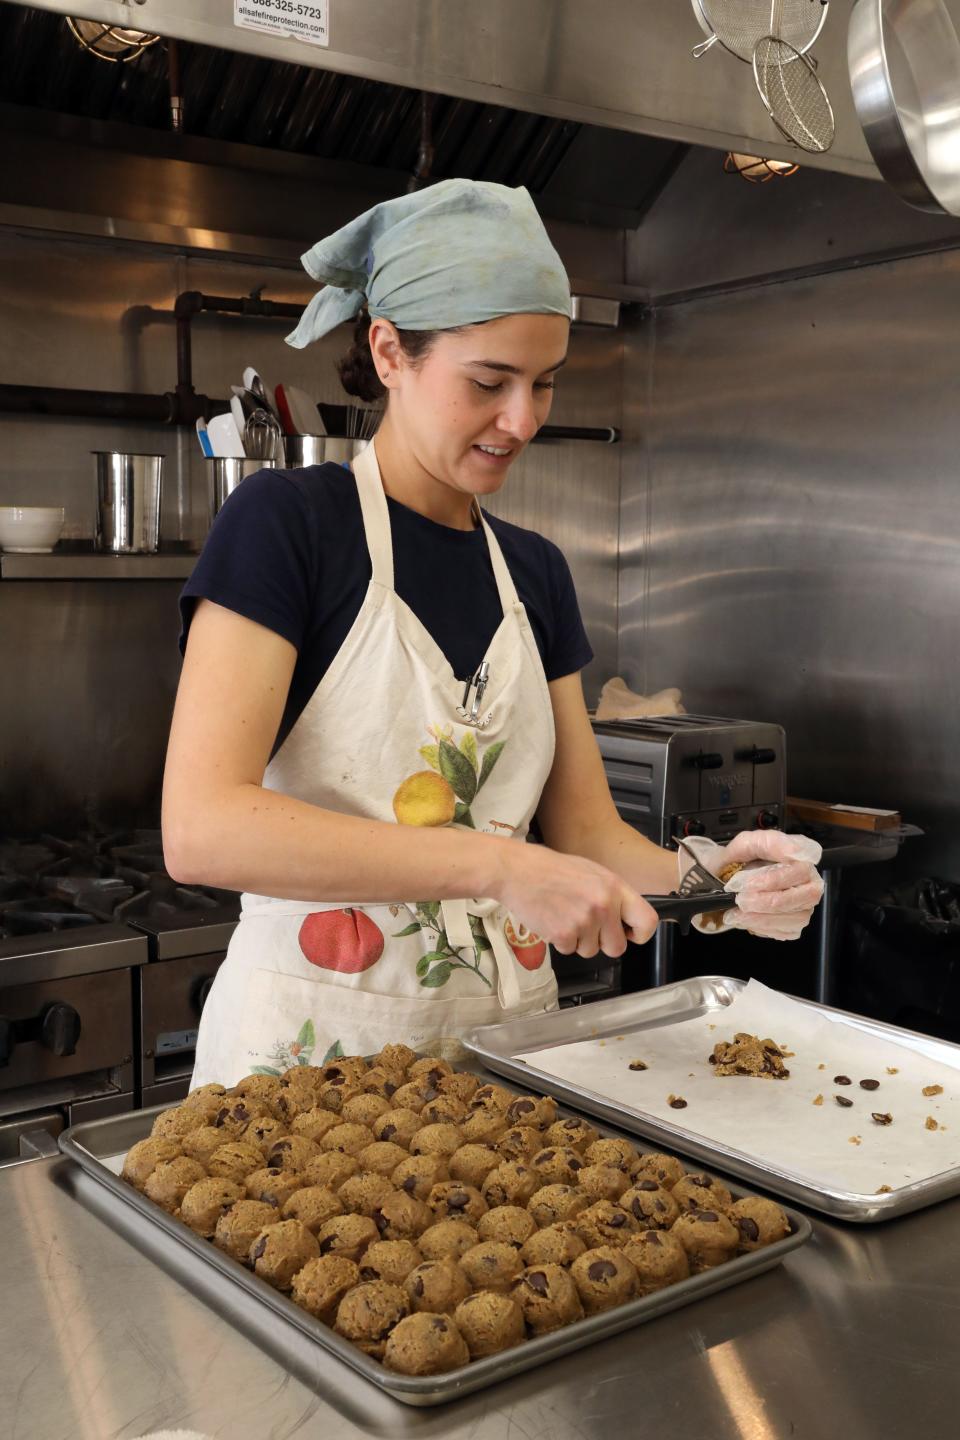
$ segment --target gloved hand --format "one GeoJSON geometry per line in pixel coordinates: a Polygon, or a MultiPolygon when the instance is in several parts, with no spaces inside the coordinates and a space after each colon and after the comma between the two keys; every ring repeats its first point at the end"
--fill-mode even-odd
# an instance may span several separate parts
{"type": "MultiPolygon", "coordinates": [[[[800,937],[823,893],[823,882],[816,868],[822,854],[822,847],[810,838],[774,830],[743,831],[724,847],[704,837],[691,837],[683,843],[706,869],[721,879],[732,865],[742,866],[725,881],[724,889],[737,894],[737,906],[721,913],[695,917],[694,927],[706,933],[738,928],[769,939],[790,940],[800,937]]],[[[681,849],[678,853],[681,880],[693,862],[681,849]]]]}

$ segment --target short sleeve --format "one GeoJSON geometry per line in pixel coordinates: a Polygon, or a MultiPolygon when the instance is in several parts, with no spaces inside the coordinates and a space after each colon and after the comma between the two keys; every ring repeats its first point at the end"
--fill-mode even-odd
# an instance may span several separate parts
{"type": "Polygon", "coordinates": [[[595,657],[584,627],[572,575],[563,553],[551,541],[546,543],[553,617],[548,653],[545,659],[545,671],[548,682],[580,671],[595,657]]]}
{"type": "Polygon", "coordinates": [[[181,621],[180,648],[183,653],[197,600],[206,598],[279,634],[300,651],[309,622],[315,585],[314,516],[301,486],[284,472],[263,470],[245,479],[223,505],[213,524],[196,565],[180,597],[181,621]]]}

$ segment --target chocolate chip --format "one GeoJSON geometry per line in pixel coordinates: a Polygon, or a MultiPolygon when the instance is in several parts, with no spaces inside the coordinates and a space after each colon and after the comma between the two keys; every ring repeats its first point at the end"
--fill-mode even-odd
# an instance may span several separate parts
{"type": "Polygon", "coordinates": [[[424,1286],[422,1276],[415,1276],[412,1287],[414,1292],[418,1297],[422,1297],[424,1293],[424,1286]]]}
{"type": "Polygon", "coordinates": [[[391,1098],[399,1087],[394,1081],[386,1080],[383,1084],[383,1090],[386,1097],[391,1098]]]}
{"type": "Polygon", "coordinates": [[[381,1278],[379,1273],[373,1268],[369,1266],[360,1267],[359,1274],[361,1280],[368,1281],[376,1281],[381,1278]]]}
{"type": "Polygon", "coordinates": [[[645,1244],[658,1247],[662,1247],[663,1242],[659,1234],[655,1231],[651,1231],[642,1237],[645,1244]]]}
{"type": "Polygon", "coordinates": [[[653,1180],[645,1179],[636,1182],[635,1188],[642,1191],[649,1192],[658,1190],[660,1188],[657,1182],[653,1180]]]}
{"type": "Polygon", "coordinates": [[[433,1329],[441,1333],[446,1333],[448,1329],[448,1325],[446,1321],[439,1317],[437,1317],[432,1320],[431,1324],[433,1329]]]}
{"type": "Polygon", "coordinates": [[[425,1104],[429,1104],[438,1098],[440,1093],[433,1085],[427,1085],[421,1092],[425,1104]]]}
{"type": "Polygon", "coordinates": [[[694,1212],[697,1219],[707,1223],[718,1223],[719,1217],[716,1212],[708,1210],[694,1212]]]}
{"type": "Polygon", "coordinates": [[[691,1174],[688,1178],[690,1183],[702,1188],[710,1188],[712,1184],[710,1177],[703,1175],[696,1176],[691,1174]]]}
{"type": "Polygon", "coordinates": [[[459,1211],[464,1209],[470,1204],[470,1198],[464,1191],[456,1191],[448,1194],[446,1202],[448,1210],[459,1211]]]}
{"type": "Polygon", "coordinates": [[[389,1141],[397,1132],[397,1127],[392,1124],[387,1124],[380,1132],[382,1140],[389,1141]]]}
{"type": "Polygon", "coordinates": [[[626,1215],[622,1213],[617,1213],[609,1218],[608,1224],[610,1228],[618,1229],[626,1225],[627,1221],[626,1215]]]}
{"type": "Polygon", "coordinates": [[[639,1071],[644,1071],[648,1068],[646,1063],[638,1060],[630,1063],[628,1067],[630,1071],[638,1072],[639,1071]]]}
{"type": "Polygon", "coordinates": [[[879,1088],[880,1082],[875,1079],[864,1079],[859,1082],[861,1088],[867,1091],[874,1091],[879,1088]]]}
{"type": "Polygon", "coordinates": [[[883,1113],[873,1112],[872,1117],[873,1121],[879,1125],[886,1126],[891,1124],[893,1120],[892,1114],[888,1113],[883,1113]]]}
{"type": "Polygon", "coordinates": [[[593,1281],[598,1282],[616,1277],[617,1272],[617,1267],[611,1262],[607,1260],[598,1260],[591,1263],[588,1268],[588,1278],[593,1281]]]}
{"type": "Polygon", "coordinates": [[[759,1228],[755,1220],[749,1217],[739,1217],[737,1220],[737,1225],[742,1238],[747,1241],[756,1241],[759,1237],[759,1228]]]}
{"type": "Polygon", "coordinates": [[[844,1075],[836,1075],[834,1078],[833,1083],[838,1085],[847,1086],[853,1084],[850,1078],[844,1075]]]}
{"type": "Polygon", "coordinates": [[[679,1109],[687,1108],[688,1101],[680,1097],[674,1097],[669,1100],[670,1108],[679,1109]]]}
{"type": "Polygon", "coordinates": [[[655,1202],[655,1208],[658,1212],[663,1213],[666,1209],[664,1201],[658,1198],[655,1202]]]}
{"type": "Polygon", "coordinates": [[[554,1159],[556,1152],[551,1149],[546,1149],[539,1152],[534,1159],[534,1165],[541,1165],[550,1163],[554,1159]]]}
{"type": "Polygon", "coordinates": [[[263,1256],[267,1245],[267,1237],[262,1237],[256,1244],[251,1254],[251,1258],[255,1261],[263,1256]]]}
{"type": "Polygon", "coordinates": [[[546,1297],[549,1293],[549,1283],[547,1277],[543,1271],[532,1271],[525,1277],[527,1285],[537,1294],[546,1297]]]}
{"type": "Polygon", "coordinates": [[[718,1063],[718,1058],[716,1054],[712,1053],[708,1058],[708,1063],[715,1065],[718,1063]]]}
{"type": "Polygon", "coordinates": [[[320,1255],[326,1255],[333,1249],[337,1242],[337,1237],[334,1235],[329,1235],[319,1242],[320,1255]]]}
{"type": "Polygon", "coordinates": [[[840,1095],[835,1095],[834,1098],[836,1103],[842,1107],[847,1108],[851,1108],[853,1104],[852,1100],[840,1095]]]}
{"type": "Polygon", "coordinates": [[[405,1178],[400,1187],[406,1193],[412,1196],[415,1190],[418,1178],[414,1175],[410,1175],[405,1178]]]}
{"type": "Polygon", "coordinates": [[[389,1222],[380,1209],[375,1210],[372,1218],[379,1232],[383,1234],[389,1226],[389,1222]]]}
{"type": "Polygon", "coordinates": [[[571,1118],[564,1122],[563,1128],[569,1131],[577,1131],[582,1129],[582,1122],[575,1118],[571,1118]]]}

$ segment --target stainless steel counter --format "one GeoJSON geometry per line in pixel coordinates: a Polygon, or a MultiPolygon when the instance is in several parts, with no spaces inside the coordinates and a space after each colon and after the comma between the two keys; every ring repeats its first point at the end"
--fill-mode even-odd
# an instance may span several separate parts
{"type": "Polygon", "coordinates": [[[0,1170],[0,1435],[5,1440],[130,1440],[160,1428],[187,1428],[226,1440],[286,1440],[290,1437],[435,1436],[453,1440],[620,1440],[649,1436],[661,1440],[893,1440],[923,1433],[932,1440],[957,1434],[960,1399],[960,1200],[866,1231],[815,1220],[816,1238],[775,1272],[451,1406],[416,1412],[380,1396],[331,1362],[293,1353],[283,1368],[109,1229],[97,1213],[97,1189],[64,1160],[30,1162],[0,1170]]]}

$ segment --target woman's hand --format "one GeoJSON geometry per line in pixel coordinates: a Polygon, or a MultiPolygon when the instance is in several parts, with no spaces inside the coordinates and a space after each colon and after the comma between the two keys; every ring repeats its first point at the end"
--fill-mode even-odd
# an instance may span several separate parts
{"type": "Polygon", "coordinates": [[[650,905],[616,874],[602,866],[580,857],[562,854],[541,845],[511,845],[504,847],[503,873],[496,897],[515,920],[551,943],[560,952],[592,959],[599,952],[614,958],[624,954],[628,939],[642,944],[653,935],[659,919],[650,905]]]}
{"type": "MultiPolygon", "coordinates": [[[[737,906],[718,915],[716,922],[694,923],[699,930],[744,929],[755,935],[781,940],[796,940],[809,922],[823,892],[823,882],[816,868],[822,854],[821,845],[805,836],[785,834],[777,830],[742,831],[724,848],[704,838],[689,839],[683,843],[712,874],[722,877],[729,866],[736,864],[743,866],[726,881],[725,888],[737,894],[737,906]]],[[[680,850],[681,875],[690,867],[680,850]]]]}

